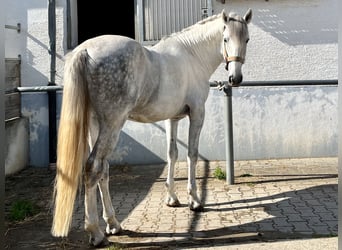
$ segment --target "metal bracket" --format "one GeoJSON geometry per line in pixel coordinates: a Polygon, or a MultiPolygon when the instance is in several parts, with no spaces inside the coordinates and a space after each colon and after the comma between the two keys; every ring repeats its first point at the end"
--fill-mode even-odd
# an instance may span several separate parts
{"type": "Polygon", "coordinates": [[[22,32],[21,31],[21,24],[19,23],[18,22],[16,26],[14,25],[5,25],[5,28],[8,29],[12,29],[17,30],[18,33],[22,32]]]}

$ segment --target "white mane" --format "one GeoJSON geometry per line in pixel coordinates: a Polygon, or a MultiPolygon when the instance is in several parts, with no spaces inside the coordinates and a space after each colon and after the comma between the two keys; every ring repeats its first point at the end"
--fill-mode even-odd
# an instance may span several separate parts
{"type": "Polygon", "coordinates": [[[205,19],[201,20],[194,24],[181,30],[181,31],[173,33],[169,36],[165,36],[161,41],[165,41],[169,39],[176,39],[183,42],[183,43],[188,44],[190,45],[194,43],[198,43],[200,41],[211,39],[219,33],[217,32],[222,32],[223,30],[222,13],[208,17],[205,19]],[[215,22],[215,26],[211,25],[215,22]]]}

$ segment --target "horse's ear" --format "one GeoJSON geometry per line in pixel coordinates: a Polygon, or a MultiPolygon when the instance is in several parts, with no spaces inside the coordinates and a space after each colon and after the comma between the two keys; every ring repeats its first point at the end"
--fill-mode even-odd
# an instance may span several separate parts
{"type": "Polygon", "coordinates": [[[252,17],[252,10],[249,8],[246,13],[244,17],[244,19],[248,25],[251,21],[252,17]]]}
{"type": "Polygon", "coordinates": [[[226,14],[224,8],[221,13],[223,21],[226,23],[228,20],[228,18],[226,14]]]}

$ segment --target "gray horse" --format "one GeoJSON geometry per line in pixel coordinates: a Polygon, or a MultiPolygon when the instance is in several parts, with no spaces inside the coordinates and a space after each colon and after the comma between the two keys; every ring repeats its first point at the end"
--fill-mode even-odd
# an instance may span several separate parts
{"type": "Polygon", "coordinates": [[[177,33],[168,36],[152,47],[144,47],[135,40],[115,35],[104,35],[87,40],[67,55],[64,72],[64,88],[62,106],[58,135],[57,158],[57,170],[54,197],[54,215],[52,229],[52,234],[57,237],[67,236],[71,225],[74,203],[79,186],[83,181],[85,185],[85,230],[90,233],[90,244],[97,245],[106,240],[104,232],[99,228],[96,192],[99,186],[103,207],[103,217],[107,224],[106,233],[114,234],[120,231],[120,224],[116,219],[109,191],[109,164],[107,160],[117,143],[120,132],[127,120],[148,123],[166,120],[168,172],[166,183],[167,193],[166,202],[167,206],[176,206],[180,204],[174,190],[174,166],[177,159],[177,129],[178,121],[187,116],[189,117],[188,166],[188,182],[189,206],[191,210],[198,211],[203,208],[197,193],[195,172],[198,156],[199,138],[204,119],[206,101],[209,91],[209,78],[224,59],[227,64],[229,85],[239,85],[242,80],[241,67],[245,60],[246,48],[249,37],[247,24],[251,22],[252,12],[249,8],[243,18],[233,13],[226,15],[224,11],[199,22],[177,33]]]}

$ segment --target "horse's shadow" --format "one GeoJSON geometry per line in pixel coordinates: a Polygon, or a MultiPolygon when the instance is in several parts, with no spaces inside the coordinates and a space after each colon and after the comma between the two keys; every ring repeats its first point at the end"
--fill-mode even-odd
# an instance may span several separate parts
{"type": "MultiPolygon", "coordinates": [[[[148,247],[157,248],[175,248],[194,247],[202,245],[213,245],[218,246],[236,242],[247,242],[266,241],[272,239],[306,238],[337,235],[337,184],[326,184],[289,192],[284,192],[264,197],[260,197],[215,203],[205,203],[204,211],[199,213],[194,213],[187,232],[156,231],[151,228],[151,232],[143,232],[124,229],[118,236],[111,236],[107,238],[116,245],[127,248],[144,248],[148,247]],[[243,209],[257,209],[265,212],[270,215],[265,219],[242,223],[238,225],[226,226],[208,230],[198,230],[197,227],[200,217],[206,213],[238,212],[243,209]],[[153,242],[146,240],[140,240],[144,238],[154,238],[153,242]],[[238,206],[231,206],[234,204],[241,204],[238,206]],[[308,221],[312,225],[308,228],[308,221]],[[140,238],[134,242],[133,238],[140,238]]],[[[140,192],[140,195],[135,196],[135,206],[144,199],[154,182],[163,182],[164,178],[157,176],[162,173],[163,165],[153,166],[148,172],[138,176],[132,183],[126,182],[129,188],[135,187],[126,191],[133,194],[135,188],[139,187],[135,190],[140,192]],[[138,181],[142,177],[145,181],[138,181]],[[152,172],[155,179],[151,178],[152,172]],[[144,184],[138,185],[139,182],[144,184]]],[[[206,188],[209,177],[209,163],[206,163],[204,177],[201,178],[199,187],[202,191],[201,195],[202,201],[206,201],[209,190],[206,188]]],[[[119,209],[118,218],[121,221],[129,217],[134,207],[134,205],[125,211],[119,209]]],[[[322,176],[319,178],[331,178],[337,176],[327,175],[322,176]]],[[[180,208],[173,209],[184,209],[185,204],[182,204],[180,208]]],[[[308,176],[308,180],[317,176],[308,176]]],[[[293,180],[298,179],[298,176],[293,176],[293,180]]],[[[287,181],[289,180],[280,179],[276,181],[287,181]]],[[[135,178],[133,174],[132,180],[135,178]]]]}

